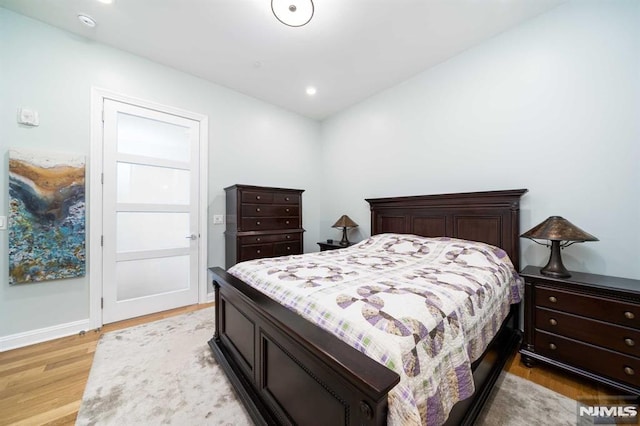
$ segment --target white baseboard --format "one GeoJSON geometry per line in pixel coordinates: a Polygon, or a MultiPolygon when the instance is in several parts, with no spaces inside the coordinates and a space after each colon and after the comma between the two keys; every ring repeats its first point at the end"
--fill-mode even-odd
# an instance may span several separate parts
{"type": "Polygon", "coordinates": [[[58,325],[11,335],[0,337],[0,352],[18,348],[55,339],[79,333],[82,331],[87,331],[91,329],[89,319],[77,321],[58,325]]]}
{"type": "MultiPolygon", "coordinates": [[[[6,336],[0,337],[0,352],[18,348],[76,334],[85,331],[93,330],[90,319],[86,319],[77,321],[15,334],[6,336]]],[[[204,303],[210,303],[215,301],[215,293],[207,293],[204,303]]]]}

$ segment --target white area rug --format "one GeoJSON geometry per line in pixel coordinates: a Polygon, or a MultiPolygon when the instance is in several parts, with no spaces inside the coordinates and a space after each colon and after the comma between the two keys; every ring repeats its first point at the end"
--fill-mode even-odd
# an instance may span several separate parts
{"type": "MultiPolygon", "coordinates": [[[[215,361],[207,344],[214,331],[214,309],[208,308],[190,313],[106,334],[100,339],[77,420],[77,425],[159,425],[163,424],[196,426],[201,425],[252,425],[251,420],[236,396],[224,373],[215,361]]],[[[547,425],[551,426],[576,425],[576,402],[521,378],[505,373],[495,390],[486,410],[476,424],[486,426],[547,425]]]]}
{"type": "Polygon", "coordinates": [[[159,425],[163,424],[184,425],[251,425],[250,418],[236,398],[235,394],[223,371],[218,366],[207,343],[214,334],[214,311],[212,307],[201,310],[105,334],[100,339],[76,423],[78,425],[159,425]]]}
{"type": "Polygon", "coordinates": [[[577,402],[525,379],[519,377],[509,373],[503,373],[495,387],[484,411],[480,416],[476,423],[479,426],[575,426],[577,419],[577,402]]]}

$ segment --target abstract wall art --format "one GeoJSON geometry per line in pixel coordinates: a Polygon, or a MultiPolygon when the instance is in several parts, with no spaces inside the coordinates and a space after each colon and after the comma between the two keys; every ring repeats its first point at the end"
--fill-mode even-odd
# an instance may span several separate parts
{"type": "Polygon", "coordinates": [[[9,226],[9,284],[15,284],[36,282],[84,276],[86,268],[85,255],[85,157],[81,155],[66,154],[41,151],[13,150],[9,151],[9,195],[10,199],[9,226]]]}

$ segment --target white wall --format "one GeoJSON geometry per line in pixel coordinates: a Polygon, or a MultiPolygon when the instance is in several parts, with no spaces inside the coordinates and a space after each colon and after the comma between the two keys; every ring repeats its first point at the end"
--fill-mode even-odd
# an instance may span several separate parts
{"type": "MultiPolygon", "coordinates": [[[[344,212],[361,225],[354,240],[370,234],[369,209],[363,198],[505,189],[529,188],[521,203],[521,229],[522,233],[551,215],[561,215],[601,240],[596,242],[575,245],[563,251],[564,266],[572,270],[640,279],[640,2],[631,0],[587,1],[570,2],[447,61],[369,99],[323,122],[322,131],[324,174],[321,231],[344,212]]],[[[523,239],[523,264],[545,265],[549,250],[523,239]]]]}
{"type": "MultiPolygon", "coordinates": [[[[0,215],[8,215],[7,151],[9,147],[55,150],[90,155],[90,101],[92,85],[131,96],[208,115],[209,119],[209,236],[208,266],[224,265],[224,226],[212,225],[212,215],[225,213],[224,187],[237,183],[299,188],[306,190],[303,196],[303,224],[306,228],[305,250],[317,250],[319,203],[319,186],[316,179],[319,130],[318,123],[225,88],[112,48],[87,40],[0,8],[0,150],[3,160],[0,164],[0,215]],[[40,126],[34,129],[16,124],[16,109],[21,106],[28,106],[40,111],[40,126]]],[[[72,279],[8,286],[7,231],[0,231],[0,349],[4,340],[21,333],[36,333],[42,329],[79,323],[89,317],[89,287],[87,278],[72,279]]]]}

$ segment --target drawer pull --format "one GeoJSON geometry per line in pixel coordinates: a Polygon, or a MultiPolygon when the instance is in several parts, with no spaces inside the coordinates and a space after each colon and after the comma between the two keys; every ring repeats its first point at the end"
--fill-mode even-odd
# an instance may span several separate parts
{"type": "Polygon", "coordinates": [[[627,366],[625,367],[624,368],[624,373],[630,376],[636,375],[635,374],[635,372],[633,368],[627,366]]]}
{"type": "Polygon", "coordinates": [[[625,338],[624,341],[626,345],[630,347],[634,347],[635,345],[635,341],[633,339],[629,338],[625,338]]]}
{"type": "Polygon", "coordinates": [[[549,347],[552,350],[556,350],[557,348],[557,346],[555,344],[551,343],[550,342],[549,347]]]}
{"type": "Polygon", "coordinates": [[[634,313],[630,312],[631,311],[626,311],[625,313],[624,311],[624,315],[626,319],[634,319],[635,317],[634,313]]]}
{"type": "Polygon", "coordinates": [[[552,318],[549,321],[550,325],[555,326],[557,325],[557,320],[556,320],[552,318]]]}
{"type": "Polygon", "coordinates": [[[262,210],[260,208],[256,208],[256,212],[260,212],[262,210]]]}
{"type": "Polygon", "coordinates": [[[260,221],[256,221],[256,225],[260,225],[262,223],[260,221]]]}
{"type": "Polygon", "coordinates": [[[260,200],[261,198],[260,194],[259,196],[258,194],[256,197],[257,200],[260,200]]]}
{"type": "Polygon", "coordinates": [[[552,303],[556,303],[557,302],[557,298],[553,296],[551,296],[547,299],[552,303]]]}
{"type": "Polygon", "coordinates": [[[289,211],[290,213],[290,209],[288,207],[285,211],[288,213],[289,211]]]}
{"type": "Polygon", "coordinates": [[[291,247],[288,246],[287,249],[289,252],[291,249],[291,247]]]}
{"type": "Polygon", "coordinates": [[[284,222],[287,224],[288,224],[291,222],[288,220],[284,222]]]}
{"type": "Polygon", "coordinates": [[[255,241],[260,242],[261,240],[261,238],[259,237],[255,239],[257,240],[255,241]]]}
{"type": "Polygon", "coordinates": [[[256,252],[258,253],[256,254],[260,254],[261,252],[261,251],[259,248],[256,252]]]}
{"type": "Polygon", "coordinates": [[[290,235],[286,235],[286,238],[289,239],[292,237],[290,235]]]}
{"type": "Polygon", "coordinates": [[[285,197],[285,201],[289,201],[291,199],[289,197],[285,197]]]}

